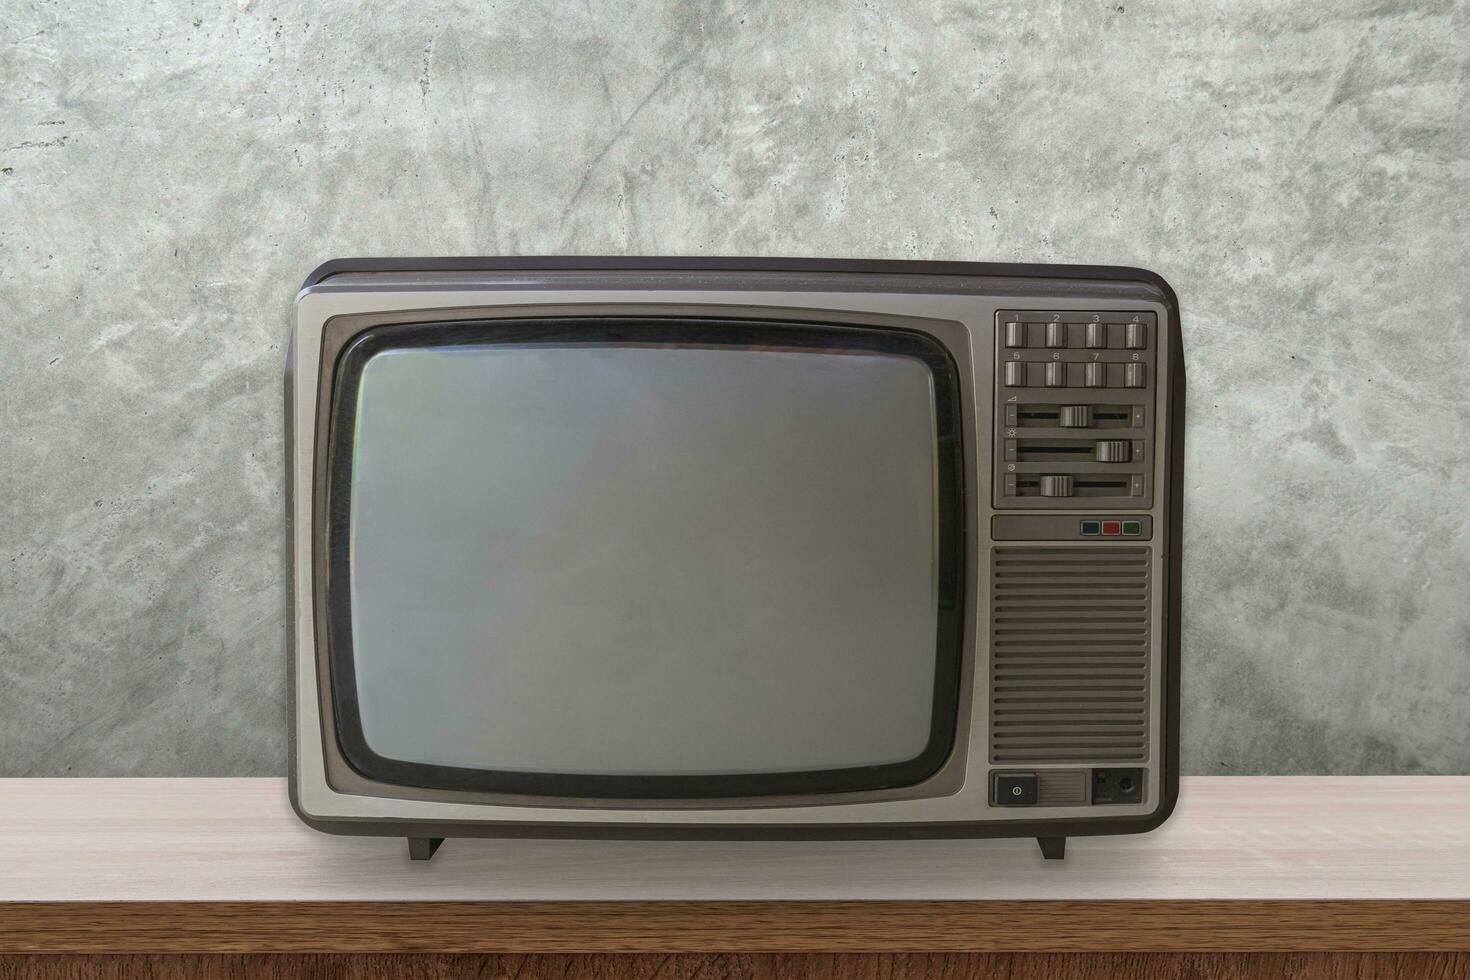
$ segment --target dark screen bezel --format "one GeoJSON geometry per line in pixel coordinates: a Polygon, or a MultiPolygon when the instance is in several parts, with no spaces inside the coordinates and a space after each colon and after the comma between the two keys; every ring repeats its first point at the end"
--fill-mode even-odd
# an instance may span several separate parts
{"type": "Polygon", "coordinates": [[[810,322],[675,316],[559,316],[395,324],[373,327],[354,337],[338,355],[333,376],[327,446],[326,595],[328,661],[337,740],[345,762],[364,777],[381,782],[422,788],[581,799],[704,799],[862,792],[916,785],[938,772],[952,753],[957,731],[964,628],[965,531],[960,382],[954,359],[938,339],[915,331],[810,322]],[[934,696],[930,736],[924,750],[910,760],[873,766],[748,774],[567,774],[482,769],[419,763],[384,756],[371,749],[362,730],[352,653],[350,532],[352,451],[361,370],[371,357],[388,349],[486,344],[558,346],[658,346],[787,349],[818,353],[871,353],[913,357],[928,366],[934,385],[938,474],[938,597],[934,696]]]}

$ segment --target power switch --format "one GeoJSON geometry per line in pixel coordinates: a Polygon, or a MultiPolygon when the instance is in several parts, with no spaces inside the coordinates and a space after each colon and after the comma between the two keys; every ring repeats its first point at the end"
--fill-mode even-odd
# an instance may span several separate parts
{"type": "Polygon", "coordinates": [[[998,806],[1035,805],[1038,801],[1038,781],[1036,773],[997,773],[993,778],[993,803],[998,806]]]}

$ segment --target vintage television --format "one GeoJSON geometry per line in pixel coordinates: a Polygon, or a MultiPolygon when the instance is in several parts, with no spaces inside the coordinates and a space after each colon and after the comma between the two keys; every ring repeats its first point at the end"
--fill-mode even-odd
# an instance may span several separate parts
{"type": "Polygon", "coordinates": [[[337,260],[316,269],[299,292],[288,362],[287,445],[292,593],[292,802],[302,819],[322,832],[404,836],[413,857],[428,858],[446,836],[832,839],[1036,836],[1046,857],[1061,857],[1067,836],[1149,831],[1169,816],[1177,794],[1184,372],[1177,298],[1160,276],[1135,268],[935,262],[586,257],[337,260]]]}

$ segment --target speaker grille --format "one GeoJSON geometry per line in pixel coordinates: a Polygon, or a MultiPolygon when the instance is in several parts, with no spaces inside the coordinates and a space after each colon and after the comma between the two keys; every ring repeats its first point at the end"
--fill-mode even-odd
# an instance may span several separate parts
{"type": "Polygon", "coordinates": [[[997,764],[1060,762],[1111,763],[1146,761],[1148,752],[1149,692],[1150,555],[1148,547],[1000,547],[992,549],[991,602],[991,760],[997,764]]]}

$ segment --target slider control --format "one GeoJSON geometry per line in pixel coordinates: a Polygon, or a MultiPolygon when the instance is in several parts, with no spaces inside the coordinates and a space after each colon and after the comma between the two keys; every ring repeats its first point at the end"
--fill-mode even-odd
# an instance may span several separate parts
{"type": "Polygon", "coordinates": [[[1040,480],[1040,495],[1046,497],[1069,497],[1073,495],[1073,480],[1071,476],[1065,475],[1043,475],[1040,480]]]}
{"type": "Polygon", "coordinates": [[[1058,423],[1059,427],[1070,428],[1086,428],[1091,426],[1093,417],[1092,407],[1088,405],[1080,405],[1076,406],[1059,406],[1058,423]]]}
{"type": "Polygon", "coordinates": [[[1128,462],[1131,458],[1131,447],[1129,442],[1125,440],[1101,440],[1096,443],[1095,457],[1096,461],[1107,463],[1128,462]]]}

